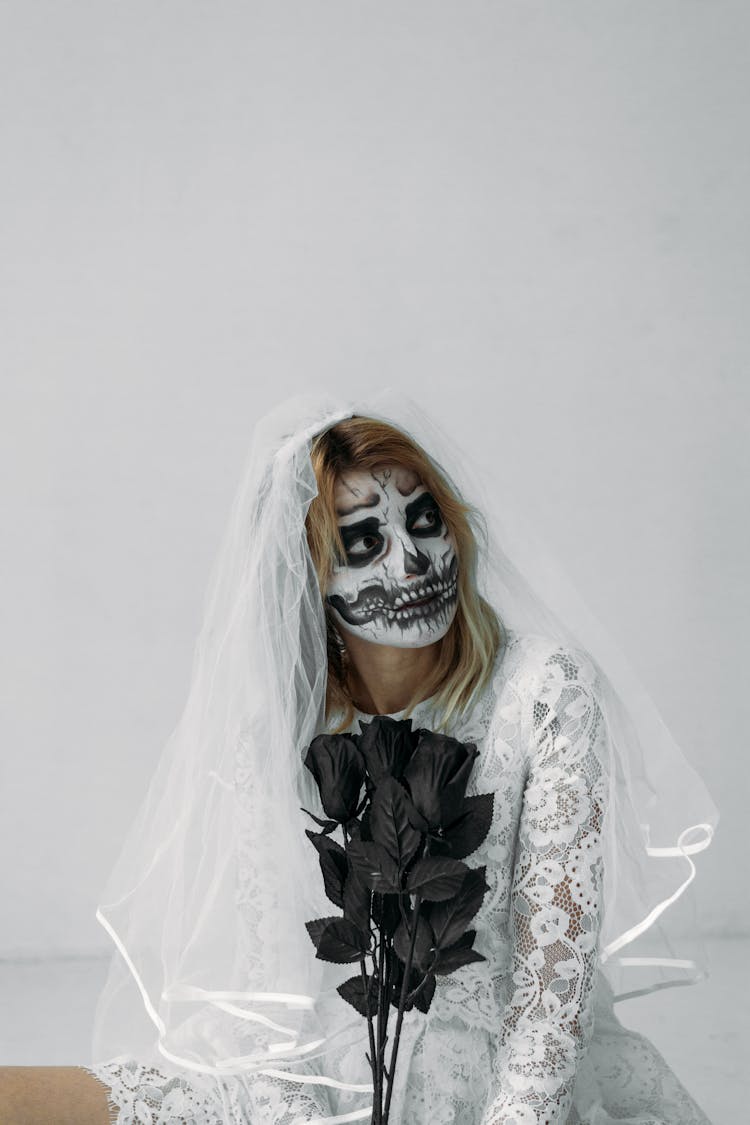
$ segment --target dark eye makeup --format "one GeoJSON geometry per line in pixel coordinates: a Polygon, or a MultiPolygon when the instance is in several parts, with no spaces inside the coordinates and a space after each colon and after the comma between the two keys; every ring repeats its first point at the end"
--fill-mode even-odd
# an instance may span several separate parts
{"type": "MultiPolygon", "coordinates": [[[[347,557],[340,564],[354,567],[366,565],[381,552],[385,540],[380,530],[380,521],[375,517],[370,517],[339,528],[347,557]]],[[[443,532],[443,521],[439,507],[430,493],[426,491],[405,508],[407,531],[416,537],[424,538],[433,537],[443,532]]]]}
{"type": "Polygon", "coordinates": [[[442,516],[438,505],[430,492],[425,492],[406,507],[407,528],[412,534],[422,537],[429,537],[441,534],[443,530],[442,516]]]}
{"type": "Polygon", "coordinates": [[[384,540],[379,528],[379,520],[375,517],[369,517],[354,524],[339,528],[346,553],[345,563],[351,566],[360,566],[365,565],[381,551],[384,540]]]}

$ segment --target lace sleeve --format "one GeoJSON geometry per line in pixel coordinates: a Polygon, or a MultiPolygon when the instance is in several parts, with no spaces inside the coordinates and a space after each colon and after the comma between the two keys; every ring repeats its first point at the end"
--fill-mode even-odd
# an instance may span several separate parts
{"type": "Polygon", "coordinates": [[[577,1065],[588,1044],[592,1025],[592,987],[597,954],[602,878],[601,828],[605,809],[606,738],[604,717],[599,706],[596,672],[590,659],[580,650],[559,647],[546,657],[542,677],[533,699],[531,748],[512,880],[511,927],[513,970],[511,993],[503,1015],[494,1064],[493,1098],[481,1125],[563,1125],[570,1106],[577,1065]]]}
{"type": "Polygon", "coordinates": [[[108,1104],[114,1125],[227,1125],[243,1125],[247,1122],[257,1125],[298,1125],[330,1114],[331,1110],[324,1091],[307,1091],[298,1084],[277,1076],[258,1075],[249,1081],[224,1079],[220,1087],[196,1076],[170,1077],[153,1067],[125,1057],[85,1067],[108,1088],[108,1104]]]}

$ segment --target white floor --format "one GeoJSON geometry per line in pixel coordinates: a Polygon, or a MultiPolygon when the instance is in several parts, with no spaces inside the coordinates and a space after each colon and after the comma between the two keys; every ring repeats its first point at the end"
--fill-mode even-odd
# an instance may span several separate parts
{"type": "MultiPolygon", "coordinates": [[[[623,1023],[643,1033],[653,1041],[715,1125],[736,1125],[750,1120],[750,970],[750,941],[726,939],[709,943],[712,965],[712,978],[693,987],[671,989],[619,1004],[617,1012],[623,1023]]],[[[36,961],[0,961],[0,1065],[86,1065],[89,1060],[89,1039],[95,1000],[106,974],[107,960],[84,958],[36,961]]]]}

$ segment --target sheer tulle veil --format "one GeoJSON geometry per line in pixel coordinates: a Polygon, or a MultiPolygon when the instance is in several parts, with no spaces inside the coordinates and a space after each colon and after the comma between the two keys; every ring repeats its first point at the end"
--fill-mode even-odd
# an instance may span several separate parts
{"type": "Polygon", "coordinates": [[[342,1039],[366,1041],[366,1024],[334,991],[352,969],[318,961],[304,922],[331,914],[302,808],[320,809],[301,756],[312,738],[325,724],[326,632],[322,601],[305,534],[305,515],[317,489],[309,454],[312,436],[352,413],[381,418],[405,430],[420,443],[453,487],[484,516],[477,528],[480,591],[511,630],[537,632],[586,649],[601,673],[602,704],[614,757],[605,830],[605,903],[600,940],[602,968],[619,998],[701,978],[706,959],[689,912],[696,855],[709,845],[718,819],[711,797],[663,721],[637,673],[586,604],[548,544],[542,544],[514,496],[513,477],[500,449],[482,451],[482,464],[415,401],[395,389],[359,400],[323,393],[291,397],[254,423],[244,471],[209,583],[184,711],[165,746],[95,912],[114,945],[108,978],[99,1000],[93,1038],[93,1062],[131,1055],[175,1074],[187,1067],[196,1082],[213,1084],[226,1077],[249,1082],[256,1071],[279,1073],[295,1081],[336,1085],[326,1059],[342,1039]]]}

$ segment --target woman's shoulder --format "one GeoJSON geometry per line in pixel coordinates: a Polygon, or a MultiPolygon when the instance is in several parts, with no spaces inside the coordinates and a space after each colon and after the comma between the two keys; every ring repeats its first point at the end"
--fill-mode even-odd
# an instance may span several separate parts
{"type": "Polygon", "coordinates": [[[548,726],[550,715],[568,712],[580,719],[596,712],[599,693],[598,673],[594,660],[582,645],[541,632],[506,631],[509,635],[494,677],[493,708],[489,724],[490,733],[525,758],[536,743],[540,726],[548,726]]]}
{"type": "Polygon", "coordinates": [[[506,641],[499,654],[494,675],[496,693],[506,684],[511,684],[525,694],[537,694],[549,686],[576,682],[593,688],[598,682],[598,670],[592,657],[583,646],[569,640],[562,640],[544,632],[520,631],[506,628],[506,641]]]}

